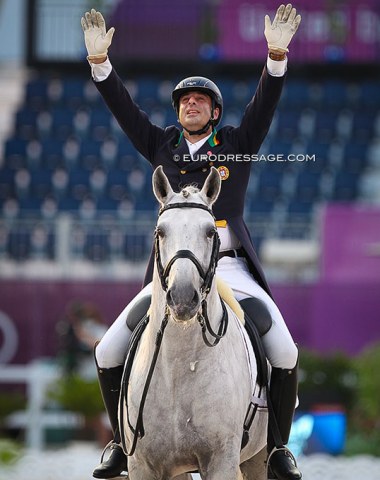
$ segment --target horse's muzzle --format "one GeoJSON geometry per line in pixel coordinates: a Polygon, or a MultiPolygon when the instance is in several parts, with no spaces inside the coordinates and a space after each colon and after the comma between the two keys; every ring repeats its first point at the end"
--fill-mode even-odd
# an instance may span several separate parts
{"type": "Polygon", "coordinates": [[[174,286],[167,291],[167,303],[175,319],[179,321],[187,321],[195,317],[200,307],[200,294],[191,286],[183,287],[174,286]]]}

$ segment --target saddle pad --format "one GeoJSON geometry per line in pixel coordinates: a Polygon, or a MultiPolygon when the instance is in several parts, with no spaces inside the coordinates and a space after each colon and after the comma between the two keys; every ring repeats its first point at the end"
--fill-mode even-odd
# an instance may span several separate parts
{"type": "Polygon", "coordinates": [[[244,325],[245,322],[244,317],[244,313],[239,303],[234,296],[233,292],[230,286],[223,280],[216,275],[216,279],[217,289],[219,294],[222,299],[231,309],[235,314],[242,324],[244,325]]]}

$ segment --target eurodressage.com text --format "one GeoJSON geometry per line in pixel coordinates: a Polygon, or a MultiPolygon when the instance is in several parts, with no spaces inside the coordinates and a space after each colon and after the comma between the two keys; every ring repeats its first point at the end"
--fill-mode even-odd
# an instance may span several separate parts
{"type": "MultiPolygon", "coordinates": [[[[221,163],[230,162],[316,162],[316,155],[302,154],[265,154],[207,154],[193,155],[193,157],[189,154],[183,154],[182,156],[182,160],[186,162],[198,162],[196,161],[205,162],[217,162],[221,163]]],[[[173,157],[174,161],[179,161],[181,157],[180,155],[174,155],[173,157]]]]}

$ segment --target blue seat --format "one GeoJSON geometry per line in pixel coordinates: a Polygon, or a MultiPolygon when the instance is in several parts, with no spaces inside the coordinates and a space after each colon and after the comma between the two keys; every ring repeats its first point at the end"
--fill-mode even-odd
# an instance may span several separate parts
{"type": "Polygon", "coordinates": [[[64,162],[63,155],[63,141],[50,136],[49,138],[42,140],[41,144],[42,146],[42,157],[44,166],[49,169],[53,170],[64,162]]]}
{"type": "Polygon", "coordinates": [[[337,134],[337,127],[338,111],[329,111],[321,110],[317,112],[315,122],[315,126],[314,137],[320,142],[328,142],[332,140],[337,134]]]}
{"type": "Polygon", "coordinates": [[[341,171],[336,174],[334,182],[334,186],[333,195],[334,200],[345,202],[349,202],[353,201],[357,198],[358,184],[358,180],[359,176],[355,173],[348,172],[344,171],[341,171]]]}
{"type": "Polygon", "coordinates": [[[42,197],[38,196],[33,196],[31,197],[23,198],[19,198],[20,215],[23,216],[27,217],[32,213],[39,213],[39,212],[41,208],[42,201],[42,197]]]}
{"type": "Polygon", "coordinates": [[[153,194],[151,190],[150,189],[148,194],[148,191],[143,192],[144,194],[139,196],[136,200],[135,207],[137,211],[144,212],[152,212],[156,209],[157,205],[157,201],[153,194]]]}
{"type": "Polygon", "coordinates": [[[346,172],[351,173],[358,175],[362,173],[367,165],[367,161],[368,145],[366,142],[359,142],[351,141],[346,144],[344,152],[343,163],[342,167],[346,172]]]}
{"type": "Polygon", "coordinates": [[[62,140],[64,140],[73,133],[73,112],[67,108],[61,107],[63,108],[56,108],[52,109],[52,121],[53,135],[62,140]]]}
{"type": "Polygon", "coordinates": [[[282,191],[283,173],[279,170],[271,169],[270,166],[262,171],[259,177],[258,184],[258,190],[260,198],[264,200],[274,201],[281,195],[282,191]]]}
{"type": "Polygon", "coordinates": [[[311,171],[309,169],[305,169],[299,173],[296,179],[295,197],[297,201],[302,202],[311,202],[319,198],[321,177],[320,173],[311,171]]]}
{"type": "Polygon", "coordinates": [[[236,84],[236,82],[233,78],[226,76],[221,76],[216,80],[215,80],[222,94],[224,102],[225,107],[228,108],[236,106],[234,103],[235,98],[234,93],[234,88],[236,84]]]}
{"type": "Polygon", "coordinates": [[[12,138],[5,141],[4,154],[4,158],[6,167],[12,170],[16,170],[27,166],[27,140],[20,138],[12,138]]]}
{"type": "Polygon", "coordinates": [[[129,140],[126,139],[119,142],[118,148],[117,159],[117,168],[124,171],[128,172],[132,170],[138,163],[138,154],[135,148],[129,140]]]}
{"type": "Polygon", "coordinates": [[[301,201],[297,199],[289,202],[287,209],[287,220],[290,222],[309,223],[311,220],[315,203],[311,200],[305,200],[301,201]]]}
{"type": "Polygon", "coordinates": [[[61,100],[64,104],[73,108],[77,108],[84,103],[84,90],[85,80],[81,78],[75,77],[70,78],[65,78],[63,82],[62,91],[62,95],[61,100]]]}
{"type": "Polygon", "coordinates": [[[69,177],[69,194],[71,198],[77,201],[80,201],[87,197],[90,193],[89,178],[89,171],[81,168],[76,168],[71,171],[69,177]]]}
{"type": "Polygon", "coordinates": [[[97,108],[93,110],[92,110],[91,114],[90,125],[91,128],[102,127],[106,127],[104,128],[110,129],[111,121],[111,115],[109,111],[105,108],[97,108]]]}
{"type": "Polygon", "coordinates": [[[14,184],[14,180],[15,170],[14,170],[7,166],[0,169],[0,199],[1,205],[7,198],[14,197],[15,193],[14,184]]]}
{"type": "Polygon", "coordinates": [[[226,108],[224,111],[221,122],[221,126],[230,125],[235,126],[235,127],[239,125],[241,120],[242,115],[242,111],[237,108],[226,108]]]}
{"type": "Polygon", "coordinates": [[[117,207],[118,205],[118,201],[114,199],[110,198],[106,196],[103,196],[98,198],[97,203],[97,209],[100,214],[103,212],[108,212],[106,213],[112,212],[116,212],[117,207]]]}
{"type": "Polygon", "coordinates": [[[108,172],[108,185],[122,185],[126,187],[127,185],[127,178],[128,173],[124,170],[122,169],[114,168],[108,172]]]}
{"type": "Polygon", "coordinates": [[[129,235],[127,232],[125,239],[125,253],[126,259],[134,261],[141,261],[146,259],[149,255],[151,247],[151,243],[147,240],[147,236],[143,233],[139,234],[133,233],[135,234],[129,235]]]}
{"type": "Polygon", "coordinates": [[[310,104],[311,99],[310,86],[310,82],[305,80],[297,80],[293,79],[288,81],[284,89],[282,97],[280,101],[281,106],[284,106],[294,108],[304,108],[306,104],[310,104]]]}
{"type": "Polygon", "coordinates": [[[248,199],[248,205],[247,213],[248,217],[254,219],[259,218],[263,218],[269,221],[271,217],[273,211],[274,205],[273,201],[267,199],[265,200],[258,197],[254,196],[248,199]]]}
{"type": "Polygon", "coordinates": [[[127,189],[126,184],[123,184],[120,179],[120,183],[116,183],[108,184],[106,193],[107,197],[118,202],[120,202],[127,194],[127,189]]]}
{"type": "Polygon", "coordinates": [[[356,111],[354,115],[353,120],[351,139],[353,139],[359,142],[369,142],[374,137],[375,133],[375,126],[376,112],[360,111],[356,111]]]}
{"type": "Polygon", "coordinates": [[[83,140],[81,145],[80,158],[82,167],[88,170],[91,170],[100,165],[101,165],[101,158],[100,151],[102,142],[93,140],[83,140]]]}
{"type": "Polygon", "coordinates": [[[104,141],[107,137],[112,131],[111,122],[112,124],[112,118],[110,113],[107,109],[103,107],[104,108],[97,108],[91,112],[89,134],[91,138],[96,141],[104,141]]]}
{"type": "Polygon", "coordinates": [[[90,172],[89,173],[89,183],[90,191],[92,196],[97,199],[101,199],[105,195],[107,184],[107,172],[102,168],[97,168],[90,172]]]}
{"type": "Polygon", "coordinates": [[[349,99],[347,92],[347,82],[343,80],[328,80],[322,83],[322,106],[325,108],[338,108],[336,107],[342,108],[346,106],[349,99]]]}
{"type": "Polygon", "coordinates": [[[68,197],[63,197],[58,200],[58,205],[59,211],[63,211],[77,213],[80,204],[80,200],[71,196],[66,196],[68,197]]]}
{"type": "Polygon", "coordinates": [[[92,230],[87,233],[86,238],[86,242],[84,248],[84,254],[87,259],[93,262],[98,263],[103,263],[109,259],[109,248],[107,238],[107,233],[103,231],[98,231],[92,230]]]}
{"type": "Polygon", "coordinates": [[[25,100],[27,104],[34,105],[40,105],[46,103],[48,87],[48,82],[47,78],[40,77],[34,80],[28,82],[25,88],[25,100]]]}
{"type": "Polygon", "coordinates": [[[46,224],[37,224],[33,229],[31,234],[30,243],[30,258],[35,259],[54,259],[54,234],[46,224]]]}
{"type": "Polygon", "coordinates": [[[278,114],[277,123],[277,134],[280,138],[285,139],[294,139],[298,135],[299,129],[300,114],[298,111],[290,110],[291,111],[284,110],[280,110],[278,114]]]}
{"type": "Polygon", "coordinates": [[[377,111],[380,107],[380,93],[379,84],[377,80],[373,80],[369,81],[365,81],[361,83],[360,101],[359,103],[362,108],[371,111],[377,111]]]}
{"type": "Polygon", "coordinates": [[[149,100],[154,102],[155,104],[159,104],[159,97],[158,88],[160,81],[159,77],[151,76],[145,76],[139,78],[137,82],[138,88],[137,96],[136,101],[140,104],[148,102],[149,100]]]}
{"type": "Polygon", "coordinates": [[[24,107],[17,111],[15,120],[15,124],[16,132],[24,136],[23,133],[25,129],[29,129],[31,134],[36,132],[36,123],[38,112],[27,107],[24,107]]]}
{"type": "Polygon", "coordinates": [[[31,190],[33,197],[42,200],[47,196],[52,193],[51,171],[44,169],[37,169],[31,172],[31,190]]]}
{"type": "Polygon", "coordinates": [[[23,228],[19,228],[11,230],[8,237],[9,238],[8,249],[8,253],[11,259],[18,261],[26,260],[29,256],[30,252],[30,233],[28,229],[23,228]]]}
{"type": "Polygon", "coordinates": [[[246,80],[240,81],[242,80],[235,81],[234,90],[233,89],[234,97],[234,101],[238,106],[243,107],[247,105],[252,99],[258,85],[260,78],[258,77],[250,77],[246,80]]]}

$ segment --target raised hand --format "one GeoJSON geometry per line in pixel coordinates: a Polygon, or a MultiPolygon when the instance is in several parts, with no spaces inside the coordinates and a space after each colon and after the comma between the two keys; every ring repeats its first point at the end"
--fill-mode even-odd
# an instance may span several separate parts
{"type": "Polygon", "coordinates": [[[264,33],[268,44],[268,48],[280,52],[288,52],[288,46],[293,36],[296,32],[301,21],[301,15],[297,14],[296,9],[292,7],[292,4],[287,4],[285,8],[283,4],[279,6],[272,24],[268,15],[265,16],[265,28],[264,33]]]}
{"type": "Polygon", "coordinates": [[[107,56],[108,48],[110,47],[115,29],[112,27],[106,33],[106,27],[104,18],[102,14],[91,8],[91,12],[86,12],[84,16],[81,19],[81,23],[84,34],[86,48],[87,48],[89,60],[105,58],[107,56]]]}

